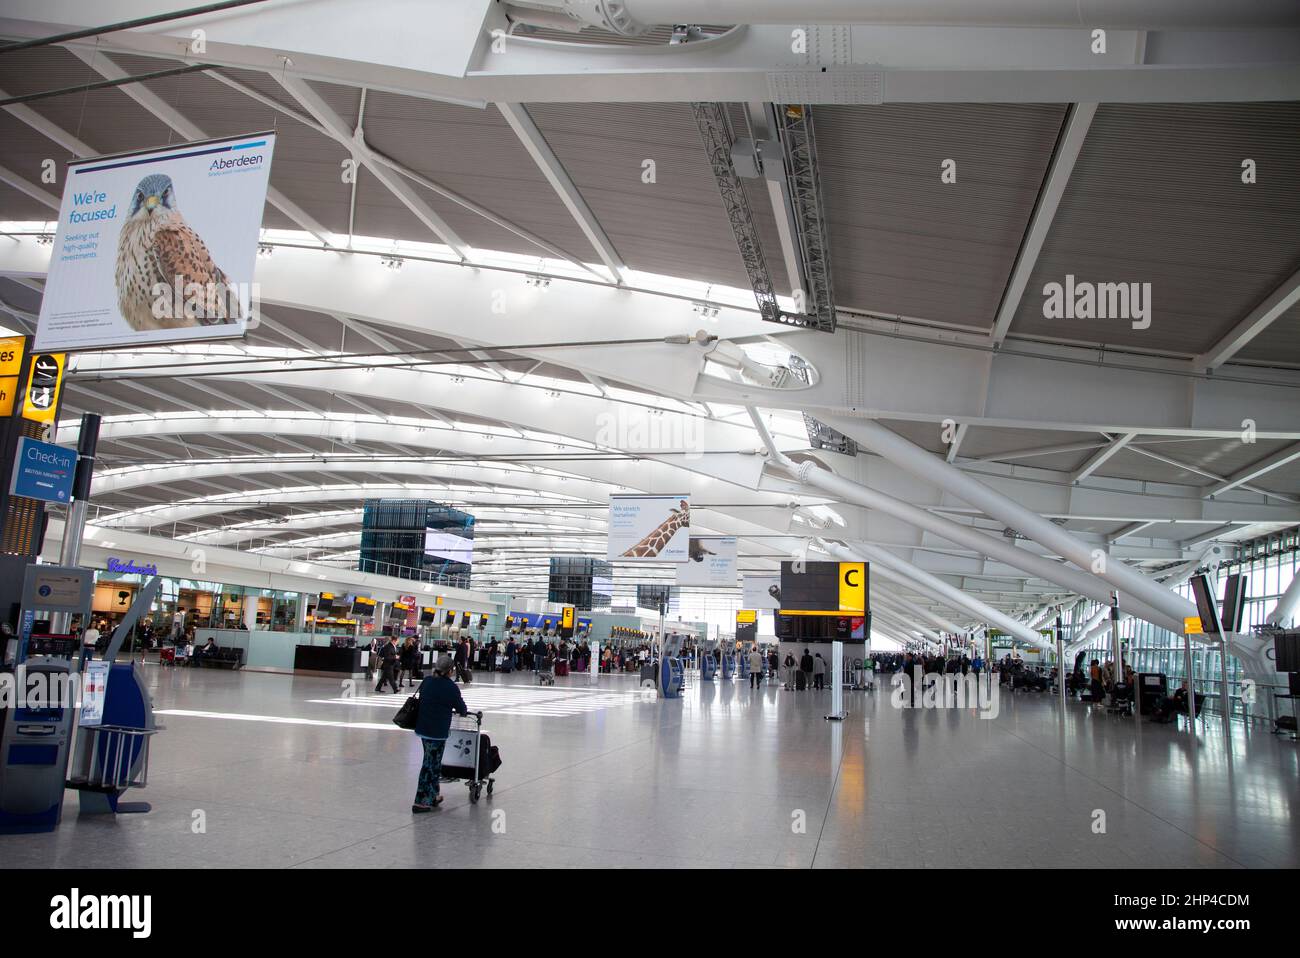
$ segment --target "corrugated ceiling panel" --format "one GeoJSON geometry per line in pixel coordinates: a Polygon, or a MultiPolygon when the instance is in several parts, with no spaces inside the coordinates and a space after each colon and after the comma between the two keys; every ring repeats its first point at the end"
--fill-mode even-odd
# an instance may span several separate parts
{"type": "Polygon", "coordinates": [[[829,218],[837,302],[839,306],[986,328],[991,327],[1058,135],[1066,108],[1058,105],[894,104],[879,106],[817,106],[814,113],[824,198],[829,218]],[[946,159],[956,160],[956,184],[941,183],[941,163],[946,159]]]}
{"type": "MultiPolygon", "coordinates": [[[[1190,354],[1207,350],[1300,265],[1300,103],[1103,105],[1095,117],[1011,332],[1190,354]],[[1152,283],[1153,312],[1150,329],[1133,329],[1128,320],[1051,320],[1043,318],[1043,284],[1064,281],[1068,273],[1078,281],[1152,283]],[[1253,186],[1241,183],[1242,160],[1255,159],[1259,178],[1253,186]]],[[[1277,357],[1296,362],[1300,354],[1277,357]]]]}
{"type": "MultiPolygon", "coordinates": [[[[482,110],[372,90],[366,98],[364,125],[367,142],[379,152],[519,226],[580,261],[597,262],[597,254],[495,106],[482,110]]],[[[417,184],[416,190],[472,246],[540,256],[550,256],[540,246],[417,184]]]]}
{"type": "Polygon", "coordinates": [[[749,289],[749,284],[689,104],[620,103],[588,104],[529,104],[532,115],[628,265],[634,269],[749,289]],[[655,161],[655,183],[642,183],[643,161],[655,161]]]}
{"type": "MultiPolygon", "coordinates": [[[[346,235],[351,185],[342,182],[342,162],[349,153],[333,141],[261,103],[200,73],[148,82],[144,85],[211,137],[234,136],[273,128],[278,133],[270,183],[329,229],[346,235]]],[[[303,229],[268,204],[263,225],[274,228],[303,229]]],[[[113,59],[124,69],[142,72],[155,66],[157,61],[119,55],[113,59]]],[[[232,74],[243,82],[250,77],[236,70],[232,74]]],[[[112,123],[112,116],[100,119],[100,123],[112,123]]],[[[143,108],[131,104],[136,112],[144,113],[143,108]]]]}
{"type": "MultiPolygon", "coordinates": [[[[167,144],[170,131],[165,125],[139,107],[120,89],[102,89],[61,95],[27,103],[29,108],[70,135],[80,139],[100,154],[109,154],[167,144]]],[[[57,46],[20,51],[0,58],[0,88],[12,96],[54,90],[102,80],[100,75],[70,53],[57,46]]],[[[55,149],[60,157],[68,156],[44,135],[31,131],[43,149],[55,149]]],[[[172,62],[148,69],[173,68],[179,64],[172,62]]],[[[9,155],[8,138],[0,138],[6,145],[5,154],[9,155]]]]}
{"type": "Polygon", "coordinates": [[[13,279],[7,278],[0,278],[0,298],[7,304],[34,314],[39,312],[41,300],[41,293],[13,279]]]}
{"type": "MultiPolygon", "coordinates": [[[[0,221],[12,220],[21,222],[32,221],[46,222],[57,216],[56,211],[23,192],[4,183],[0,183],[0,221]]],[[[6,152],[6,163],[9,156],[6,152]]],[[[4,133],[0,133],[2,139],[4,133]]]]}
{"type": "MultiPolygon", "coordinates": [[[[49,193],[56,203],[61,199],[65,165],[74,156],[5,111],[0,111],[0,162],[19,176],[49,193]],[[47,158],[56,161],[58,183],[42,183],[42,164],[47,158]]],[[[0,208],[0,219],[31,220],[57,220],[58,212],[13,187],[12,196],[7,197],[14,205],[0,208]]]]}

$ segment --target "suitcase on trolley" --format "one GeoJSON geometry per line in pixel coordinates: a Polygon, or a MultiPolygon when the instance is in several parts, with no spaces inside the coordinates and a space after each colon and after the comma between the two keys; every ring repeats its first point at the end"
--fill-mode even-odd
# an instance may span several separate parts
{"type": "Polygon", "coordinates": [[[444,781],[463,781],[468,785],[471,802],[477,802],[485,786],[487,794],[491,797],[494,781],[491,774],[501,765],[499,749],[491,744],[490,736],[482,730],[482,712],[471,712],[465,717],[453,716],[452,723],[444,748],[440,779],[444,781]]]}

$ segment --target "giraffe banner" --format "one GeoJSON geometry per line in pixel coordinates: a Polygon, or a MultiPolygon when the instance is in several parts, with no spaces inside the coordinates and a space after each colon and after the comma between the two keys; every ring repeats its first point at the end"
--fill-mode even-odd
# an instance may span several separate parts
{"type": "Polygon", "coordinates": [[[68,165],[34,348],[44,353],[240,337],[252,323],[259,297],[253,279],[276,134],[268,132],[71,161],[68,165]]]}
{"type": "Polygon", "coordinates": [[[611,496],[608,526],[607,558],[613,560],[685,563],[689,560],[689,494],[660,496],[611,496]]]}
{"type": "Polygon", "coordinates": [[[689,560],[676,568],[676,581],[679,586],[715,587],[736,587],[738,571],[738,550],[736,537],[715,537],[691,536],[689,540],[689,560]]]}

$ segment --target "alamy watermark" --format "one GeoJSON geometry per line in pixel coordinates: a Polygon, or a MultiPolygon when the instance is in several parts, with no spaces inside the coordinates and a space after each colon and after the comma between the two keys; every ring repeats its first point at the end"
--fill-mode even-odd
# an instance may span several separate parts
{"type": "Polygon", "coordinates": [[[891,705],[896,708],[949,709],[978,709],[980,719],[995,719],[1000,711],[1000,686],[990,672],[974,673],[923,673],[921,666],[914,666],[911,677],[905,672],[895,673],[891,678],[891,705]]]}
{"type": "Polygon", "coordinates": [[[700,458],[704,453],[704,442],[700,420],[693,416],[678,414],[664,414],[661,410],[621,407],[597,415],[595,442],[598,446],[632,452],[679,453],[689,459],[700,458]]]}
{"type": "Polygon", "coordinates": [[[1074,274],[1067,274],[1065,283],[1049,282],[1043,288],[1043,316],[1048,319],[1128,319],[1133,329],[1143,330],[1151,327],[1152,299],[1152,283],[1108,283],[1076,282],[1074,274]]]}

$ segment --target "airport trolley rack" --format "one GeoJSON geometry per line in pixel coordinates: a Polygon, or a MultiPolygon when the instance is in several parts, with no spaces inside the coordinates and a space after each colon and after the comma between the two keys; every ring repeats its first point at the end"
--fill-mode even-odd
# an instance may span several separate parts
{"type": "Polygon", "coordinates": [[[464,781],[469,789],[469,796],[472,803],[477,802],[485,788],[487,795],[492,796],[494,781],[489,770],[481,766],[482,710],[461,717],[453,714],[444,753],[440,777],[442,781],[464,781]]]}

